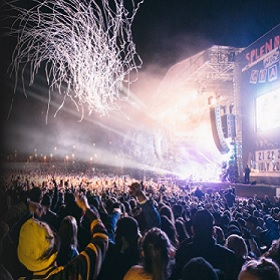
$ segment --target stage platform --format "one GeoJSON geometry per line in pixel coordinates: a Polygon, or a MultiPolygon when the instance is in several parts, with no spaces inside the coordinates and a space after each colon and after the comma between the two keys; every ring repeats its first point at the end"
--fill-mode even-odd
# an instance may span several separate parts
{"type": "Polygon", "coordinates": [[[276,196],[280,197],[280,186],[276,185],[254,184],[242,184],[238,183],[222,182],[197,182],[202,188],[205,191],[211,191],[211,190],[215,191],[224,190],[228,189],[230,187],[234,187],[236,191],[236,195],[240,196],[241,197],[252,197],[256,194],[258,198],[263,199],[265,195],[268,195],[272,199],[275,195],[276,196]]]}

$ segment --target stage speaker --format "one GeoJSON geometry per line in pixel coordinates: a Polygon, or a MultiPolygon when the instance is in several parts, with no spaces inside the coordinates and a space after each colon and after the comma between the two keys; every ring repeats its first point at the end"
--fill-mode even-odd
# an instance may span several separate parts
{"type": "Polygon", "coordinates": [[[224,133],[223,131],[221,118],[220,109],[219,105],[214,107],[210,107],[210,116],[212,131],[214,141],[219,151],[223,154],[224,154],[228,153],[230,149],[229,148],[224,137],[224,133]]]}
{"type": "Polygon", "coordinates": [[[235,115],[231,114],[226,114],[222,116],[221,117],[222,127],[223,133],[225,138],[232,138],[236,137],[236,132],[235,119],[235,115]]]}

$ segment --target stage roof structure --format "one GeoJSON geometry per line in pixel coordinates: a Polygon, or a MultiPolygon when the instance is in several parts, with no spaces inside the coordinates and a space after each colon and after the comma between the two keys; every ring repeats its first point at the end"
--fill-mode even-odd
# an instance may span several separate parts
{"type": "Polygon", "coordinates": [[[244,49],[225,46],[219,46],[215,45],[197,54],[178,63],[171,67],[166,74],[155,96],[160,95],[160,100],[158,101],[164,103],[168,102],[169,106],[176,106],[178,100],[182,101],[182,91],[192,91],[193,94],[202,95],[207,94],[228,102],[232,102],[231,95],[233,99],[233,90],[235,59],[236,55],[244,49]]]}

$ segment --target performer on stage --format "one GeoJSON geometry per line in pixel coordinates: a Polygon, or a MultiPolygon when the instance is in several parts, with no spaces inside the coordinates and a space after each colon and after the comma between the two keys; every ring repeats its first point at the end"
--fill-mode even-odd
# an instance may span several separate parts
{"type": "Polygon", "coordinates": [[[250,173],[251,171],[247,163],[245,170],[244,168],[244,182],[245,184],[249,184],[250,182],[250,173]]]}

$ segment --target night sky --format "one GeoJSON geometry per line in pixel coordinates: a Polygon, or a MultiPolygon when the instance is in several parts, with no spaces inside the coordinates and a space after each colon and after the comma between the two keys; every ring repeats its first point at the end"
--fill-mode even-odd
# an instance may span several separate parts
{"type": "MultiPolygon", "coordinates": [[[[175,63],[187,58],[213,45],[218,45],[240,47],[246,47],[280,23],[280,0],[274,0],[238,0],[234,1],[212,0],[145,0],[141,6],[136,16],[132,27],[134,40],[137,50],[143,61],[142,72],[153,65],[155,74],[162,77],[169,67],[175,63]]],[[[57,132],[63,130],[67,125],[63,120],[71,121],[75,131],[84,137],[83,129],[87,132],[92,129],[90,124],[80,125],[78,116],[68,117],[63,112],[57,120],[50,119],[48,126],[45,121],[46,111],[46,104],[39,101],[41,97],[46,99],[46,94],[42,94],[43,89],[36,89],[32,91],[38,96],[25,98],[22,92],[12,93],[13,80],[9,76],[7,71],[15,41],[14,39],[3,37],[0,42],[1,46],[0,58],[1,64],[1,128],[7,128],[1,130],[2,151],[7,148],[3,143],[4,138],[13,149],[17,145],[12,143],[23,143],[27,144],[33,140],[30,131],[37,131],[38,138],[35,143],[42,143],[50,135],[57,141],[62,141],[57,132]],[[12,98],[14,99],[11,113],[7,119],[12,98]]],[[[95,139],[103,139],[101,133],[95,133],[95,139]]],[[[1,27],[7,26],[7,21],[2,22],[1,27]]],[[[92,130],[97,129],[93,126],[92,130]]],[[[1,12],[5,11],[1,8],[1,12]]]]}
{"type": "Polygon", "coordinates": [[[219,45],[239,47],[246,47],[280,23],[280,1],[242,0],[233,1],[217,0],[203,0],[199,1],[193,0],[151,0],[146,2],[141,6],[134,23],[134,37],[139,51],[141,55],[146,63],[154,62],[167,65],[190,56],[199,51],[213,45],[219,45]]]}

